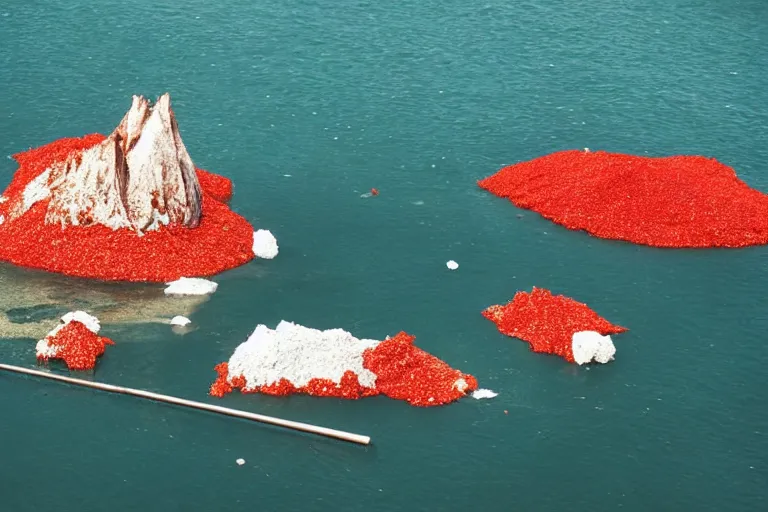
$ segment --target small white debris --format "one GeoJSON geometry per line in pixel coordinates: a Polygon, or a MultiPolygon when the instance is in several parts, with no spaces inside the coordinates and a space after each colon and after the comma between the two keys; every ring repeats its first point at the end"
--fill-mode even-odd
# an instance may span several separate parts
{"type": "Polygon", "coordinates": [[[211,294],[215,292],[218,286],[217,283],[201,278],[189,278],[183,277],[175,281],[167,283],[167,287],[164,291],[166,295],[202,295],[211,294]]]}
{"type": "Polygon", "coordinates": [[[498,396],[498,394],[488,389],[478,389],[472,393],[472,397],[479,400],[482,399],[489,399],[498,396]]]}
{"type": "Polygon", "coordinates": [[[278,255],[278,246],[277,241],[270,231],[261,229],[255,232],[254,231],[252,249],[255,256],[259,258],[272,259],[278,255]]]}
{"type": "Polygon", "coordinates": [[[183,327],[190,324],[191,320],[183,316],[178,315],[178,316],[173,317],[170,322],[171,325],[175,326],[179,326],[183,327]]]}
{"type": "Polygon", "coordinates": [[[242,458],[238,458],[236,461],[236,463],[240,466],[244,465],[246,461],[242,458]]]}
{"type": "Polygon", "coordinates": [[[455,261],[453,260],[449,260],[446,264],[447,268],[451,270],[455,270],[459,268],[459,264],[455,261]]]}
{"type": "Polygon", "coordinates": [[[2,225],[4,223],[5,219],[3,215],[0,215],[0,225],[2,225]]]}

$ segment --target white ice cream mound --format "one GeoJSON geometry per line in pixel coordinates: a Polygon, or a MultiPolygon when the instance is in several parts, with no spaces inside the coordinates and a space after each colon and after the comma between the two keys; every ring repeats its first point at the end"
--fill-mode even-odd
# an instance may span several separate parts
{"type": "Polygon", "coordinates": [[[311,379],[326,379],[339,384],[345,372],[352,371],[358,378],[360,385],[369,388],[375,387],[376,375],[363,367],[363,353],[366,349],[374,347],[380,342],[376,340],[358,339],[342,329],[319,330],[306,327],[282,320],[274,330],[260,324],[247,340],[236,348],[228,363],[229,376],[242,376],[245,380],[244,390],[253,390],[259,387],[278,383],[281,379],[285,379],[298,388],[306,386],[311,379]]]}
{"type": "Polygon", "coordinates": [[[188,325],[192,322],[189,319],[183,316],[177,315],[171,319],[170,324],[173,326],[178,326],[183,327],[188,325]]]}
{"type": "Polygon", "coordinates": [[[278,254],[278,247],[277,240],[270,231],[261,229],[254,232],[253,237],[252,251],[256,257],[266,259],[274,259],[278,254]]]}
{"type": "Polygon", "coordinates": [[[573,334],[572,339],[572,349],[575,362],[580,365],[594,361],[602,364],[607,363],[614,359],[616,351],[615,347],[610,336],[604,336],[597,332],[593,331],[581,331],[573,334]]]}
{"type": "Polygon", "coordinates": [[[166,295],[205,295],[214,293],[218,287],[217,283],[201,278],[189,278],[183,277],[175,281],[168,283],[164,291],[166,295]]]}

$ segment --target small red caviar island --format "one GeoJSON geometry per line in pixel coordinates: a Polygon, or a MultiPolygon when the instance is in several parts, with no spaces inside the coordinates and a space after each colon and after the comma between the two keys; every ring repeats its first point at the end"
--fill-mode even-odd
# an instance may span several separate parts
{"type": "Polygon", "coordinates": [[[100,325],[98,319],[82,311],[69,312],[61,318],[61,322],[44,338],[37,343],[36,349],[38,362],[46,362],[51,359],[62,359],[70,370],[89,370],[94,368],[97,360],[104,352],[107,345],[115,345],[109,338],[98,336],[100,325]]]}
{"type": "Polygon", "coordinates": [[[19,168],[0,200],[0,259],[18,265],[76,276],[108,280],[166,282],[185,276],[209,276],[243,264],[254,258],[254,230],[245,219],[231,211],[225,203],[232,195],[232,184],[227,178],[196,169],[181,139],[169,96],[165,94],[152,106],[144,97],[134,96],[132,105],[116,129],[107,137],[95,133],[81,138],[67,138],[15,155],[19,168]]]}
{"type": "Polygon", "coordinates": [[[383,341],[358,339],[342,329],[318,330],[283,321],[273,330],[260,324],[250,337],[236,349],[230,360],[214,367],[218,377],[211,387],[210,395],[220,397],[238,388],[243,393],[258,393],[282,396],[299,393],[318,396],[354,399],[382,394],[393,399],[403,400],[414,406],[428,407],[450,403],[477,389],[477,381],[473,376],[463,373],[415,346],[414,337],[402,332],[383,341]]]}
{"type": "Polygon", "coordinates": [[[505,305],[497,305],[491,306],[482,312],[483,316],[496,324],[499,331],[506,335],[518,338],[529,343],[532,351],[558,355],[570,362],[581,364],[592,362],[606,363],[613,359],[616,350],[609,335],[625,332],[626,328],[612,324],[592,310],[587,305],[561,295],[554,295],[548,290],[534,287],[531,293],[521,291],[516,293],[513,299],[505,305]]]}
{"type": "Polygon", "coordinates": [[[573,230],[584,230],[595,236],[652,246],[672,248],[739,247],[768,244],[768,195],[751,188],[739,179],[733,169],[711,158],[696,156],[647,157],[612,153],[570,150],[559,152],[506,167],[479,182],[479,186],[498,196],[507,198],[517,206],[535,211],[548,219],[573,230]]]}

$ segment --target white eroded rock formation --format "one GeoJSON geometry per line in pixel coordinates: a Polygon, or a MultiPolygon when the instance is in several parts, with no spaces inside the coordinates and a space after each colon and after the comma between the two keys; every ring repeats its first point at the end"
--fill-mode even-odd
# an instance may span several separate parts
{"type": "Polygon", "coordinates": [[[13,211],[14,218],[22,215],[36,202],[50,198],[45,223],[80,226],[102,224],[113,229],[128,228],[141,232],[158,228],[160,224],[176,223],[192,228],[199,224],[201,213],[201,192],[194,165],[181,139],[175,117],[170,105],[170,97],[166,92],[152,107],[144,97],[134,95],[132,106],[113,133],[101,143],[52,166],[27,185],[23,194],[23,200],[13,211]]]}

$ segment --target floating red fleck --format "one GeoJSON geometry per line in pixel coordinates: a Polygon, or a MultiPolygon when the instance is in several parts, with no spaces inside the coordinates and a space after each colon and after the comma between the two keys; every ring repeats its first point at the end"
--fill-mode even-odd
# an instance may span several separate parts
{"type": "Polygon", "coordinates": [[[374,348],[365,350],[363,354],[363,367],[377,375],[375,388],[368,388],[360,385],[357,375],[351,371],[346,371],[338,384],[328,379],[311,379],[305,387],[298,388],[284,378],[274,384],[247,390],[245,379],[241,376],[229,376],[228,363],[221,363],[215,367],[218,377],[209,390],[212,396],[221,397],[235,389],[240,389],[244,393],[256,392],[273,395],[284,396],[301,393],[317,396],[354,399],[381,394],[394,399],[405,400],[411,405],[424,407],[443,405],[459,399],[477,388],[477,382],[474,377],[454,369],[439,359],[416,347],[413,343],[414,337],[402,332],[394,337],[381,342],[374,348]]]}
{"type": "Polygon", "coordinates": [[[202,191],[202,216],[199,226],[192,229],[172,224],[139,236],[130,229],[112,229],[100,224],[61,227],[57,224],[46,224],[45,219],[49,201],[43,200],[36,203],[24,214],[12,220],[9,214],[21,200],[25,186],[52,164],[104,141],[103,135],[92,134],[81,138],[67,138],[15,155],[19,168],[3,196],[6,200],[0,204],[0,259],[17,265],[75,276],[108,280],[166,282],[189,276],[210,276],[243,264],[252,259],[253,228],[244,218],[231,211],[223,202],[232,196],[232,184],[227,178],[197,169],[197,173],[202,191]]]}
{"type": "Polygon", "coordinates": [[[379,193],[378,189],[374,188],[372,188],[371,191],[370,190],[372,196],[378,196],[379,194],[379,193]]]}
{"type": "Polygon", "coordinates": [[[108,338],[99,336],[90,330],[82,323],[78,321],[71,321],[64,326],[54,335],[45,338],[51,350],[55,355],[51,356],[44,354],[38,355],[38,360],[44,362],[52,358],[63,360],[70,370],[88,370],[94,368],[98,357],[104,353],[106,345],[114,345],[113,341],[108,338]]]}
{"type": "Polygon", "coordinates": [[[559,152],[506,167],[479,182],[479,186],[501,197],[507,198],[517,206],[535,211],[544,217],[573,230],[584,230],[595,236],[660,247],[741,247],[768,243],[768,195],[751,188],[739,179],[733,169],[711,158],[696,156],[646,157],[612,153],[569,150],[559,152]]]}
{"type": "Polygon", "coordinates": [[[584,331],[595,331],[602,335],[617,334],[628,330],[623,327],[612,324],[592,310],[587,305],[561,295],[554,296],[549,290],[534,287],[531,293],[521,291],[516,293],[512,301],[504,305],[491,306],[482,312],[483,316],[495,323],[499,331],[506,335],[516,337],[529,343],[532,351],[558,355],[570,362],[575,362],[572,347],[572,338],[574,333],[584,331]]]}

